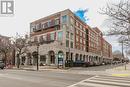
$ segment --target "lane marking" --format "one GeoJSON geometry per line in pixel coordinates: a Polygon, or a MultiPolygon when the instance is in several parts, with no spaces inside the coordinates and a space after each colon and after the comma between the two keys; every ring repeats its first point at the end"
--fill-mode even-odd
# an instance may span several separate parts
{"type": "MultiPolygon", "coordinates": [[[[130,80],[128,81],[127,82],[128,78],[124,77],[113,77],[115,76],[112,77],[111,75],[110,78],[103,78],[101,77],[105,77],[105,76],[93,76],[93,77],[86,79],[76,83],[66,87],[80,87],[78,85],[82,86],[81,87],[83,86],[84,87],[90,86],[97,87],[121,87],[119,86],[124,87],[130,87],[130,83],[129,85],[130,80]],[[119,80],[116,79],[118,78],[119,80]],[[125,80],[127,81],[124,81],[125,80]]],[[[106,76],[107,77],[108,77],[110,76],[106,76]]]]}
{"type": "Polygon", "coordinates": [[[76,83],[69,86],[66,87],[76,87],[76,85],[81,84],[85,81],[96,77],[98,76],[94,76],[92,77],[91,77],[87,79],[82,80],[76,83]]]}
{"type": "Polygon", "coordinates": [[[112,74],[112,76],[122,77],[126,77],[130,76],[130,74],[112,74]]]}

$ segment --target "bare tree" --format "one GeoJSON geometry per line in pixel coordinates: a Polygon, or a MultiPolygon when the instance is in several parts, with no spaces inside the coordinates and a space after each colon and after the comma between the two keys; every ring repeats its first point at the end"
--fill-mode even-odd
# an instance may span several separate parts
{"type": "Polygon", "coordinates": [[[119,43],[120,43],[124,42],[123,43],[126,47],[130,47],[130,0],[118,0],[120,1],[116,1],[112,3],[111,2],[107,3],[107,5],[103,8],[100,9],[100,13],[104,15],[107,15],[108,17],[108,19],[107,19],[109,23],[109,25],[106,25],[110,28],[109,31],[108,30],[107,35],[118,35],[119,37],[119,43]],[[123,39],[120,38],[124,37],[123,38],[123,39]]]}
{"type": "Polygon", "coordinates": [[[102,8],[101,8],[100,12],[101,14],[109,16],[109,19],[108,19],[111,23],[111,25],[109,25],[110,30],[108,31],[108,35],[123,35],[127,36],[127,39],[130,40],[130,0],[120,0],[119,2],[115,3],[107,3],[106,7],[102,8]]]}
{"type": "Polygon", "coordinates": [[[20,62],[20,56],[25,53],[27,52],[27,47],[26,38],[21,37],[23,36],[18,35],[14,38],[13,42],[16,53],[17,57],[17,68],[19,68],[20,62]]]}
{"type": "Polygon", "coordinates": [[[125,35],[129,36],[130,34],[130,0],[120,0],[119,2],[115,3],[107,3],[106,7],[105,8],[101,8],[101,9],[100,13],[104,15],[108,15],[109,17],[109,19],[112,24],[113,25],[108,26],[110,27],[110,31],[107,33],[110,35],[125,35]]]}
{"type": "Polygon", "coordinates": [[[5,40],[1,41],[0,46],[0,51],[3,55],[4,53],[4,57],[3,60],[6,66],[7,60],[7,54],[11,52],[12,48],[12,45],[9,39],[5,41],[3,41],[5,40]]]}

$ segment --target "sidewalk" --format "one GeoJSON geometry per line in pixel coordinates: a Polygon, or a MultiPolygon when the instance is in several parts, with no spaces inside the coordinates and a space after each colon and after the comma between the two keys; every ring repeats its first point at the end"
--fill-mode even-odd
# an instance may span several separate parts
{"type": "Polygon", "coordinates": [[[107,73],[113,76],[124,77],[130,77],[130,63],[122,66],[121,66],[111,69],[106,70],[107,73]]]}
{"type": "MultiPolygon", "coordinates": [[[[39,71],[66,71],[66,69],[62,69],[58,68],[55,66],[39,66],[39,71]]],[[[37,71],[37,66],[20,66],[20,68],[15,67],[11,68],[17,70],[22,70],[33,71],[37,71]]]]}
{"type": "MultiPolygon", "coordinates": [[[[87,70],[81,70],[83,69],[79,70],[74,70],[70,68],[71,69],[60,69],[55,66],[39,66],[39,71],[50,71],[55,72],[66,73],[77,74],[92,75],[108,75],[113,76],[126,77],[130,77],[130,63],[126,65],[126,71],[125,69],[125,65],[120,66],[112,68],[113,69],[109,69],[102,71],[92,71],[88,70],[88,68],[85,69],[87,70]]],[[[35,66],[20,66],[20,68],[18,69],[17,67],[13,67],[13,69],[17,70],[23,70],[32,71],[36,71],[37,69],[37,67],[35,66]]]]}

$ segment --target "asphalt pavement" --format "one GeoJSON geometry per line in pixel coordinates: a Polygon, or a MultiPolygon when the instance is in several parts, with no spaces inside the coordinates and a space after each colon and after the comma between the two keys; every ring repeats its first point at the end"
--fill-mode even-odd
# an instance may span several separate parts
{"type": "Polygon", "coordinates": [[[130,71],[130,64],[127,64],[127,70],[124,70],[124,65],[120,64],[118,65],[107,65],[103,66],[87,67],[76,67],[65,70],[63,69],[45,69],[37,71],[30,71],[31,69],[28,70],[24,69],[17,69],[19,70],[12,69],[8,69],[0,70],[0,87],[130,87],[130,79],[129,75],[130,71]]]}
{"type": "Polygon", "coordinates": [[[18,70],[0,70],[0,87],[66,87],[68,86],[76,83],[87,78],[89,78],[93,76],[91,75],[80,75],[68,73],[64,74],[66,73],[55,72],[49,71],[44,71],[40,72],[34,71],[18,70]]]}

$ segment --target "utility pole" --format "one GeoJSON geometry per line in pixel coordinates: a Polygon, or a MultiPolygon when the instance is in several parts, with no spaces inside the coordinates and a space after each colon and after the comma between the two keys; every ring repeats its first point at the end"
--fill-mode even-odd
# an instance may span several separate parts
{"type": "Polygon", "coordinates": [[[124,56],[124,42],[122,40],[122,56],[125,62],[125,71],[126,69],[126,62],[124,56]]]}

